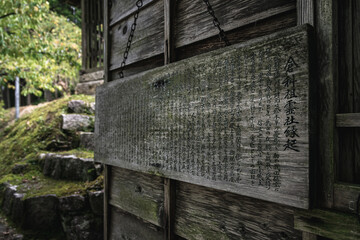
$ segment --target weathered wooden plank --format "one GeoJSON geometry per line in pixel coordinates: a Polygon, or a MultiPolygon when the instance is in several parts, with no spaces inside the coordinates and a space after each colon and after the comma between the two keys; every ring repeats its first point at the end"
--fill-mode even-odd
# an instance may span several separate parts
{"type": "MultiPolygon", "coordinates": [[[[110,14],[110,25],[111,27],[128,17],[134,14],[137,10],[136,1],[130,0],[114,0],[112,4],[110,14]]],[[[149,6],[156,1],[160,1],[158,0],[143,0],[143,2],[142,9],[143,9],[149,6]]]]}
{"type": "Polygon", "coordinates": [[[127,239],[136,240],[157,240],[162,239],[163,233],[162,229],[154,225],[147,223],[136,217],[124,212],[119,209],[115,207],[111,207],[111,215],[110,226],[109,239],[112,240],[119,240],[119,239],[123,240],[127,239]]]}
{"type": "MultiPolygon", "coordinates": [[[[155,3],[148,7],[141,10],[138,17],[136,29],[126,63],[126,65],[164,53],[164,46],[163,42],[164,36],[164,20],[163,1],[156,1],[155,3]]],[[[120,67],[128,39],[129,34],[131,30],[131,26],[134,20],[133,16],[131,16],[111,27],[112,34],[111,39],[112,44],[110,58],[110,71],[120,67]]]]}
{"type": "Polygon", "coordinates": [[[357,202],[360,195],[360,187],[358,186],[351,185],[347,184],[335,184],[334,187],[334,207],[339,210],[356,214],[357,206],[357,202]]]}
{"type": "Polygon", "coordinates": [[[84,82],[94,81],[99,80],[103,80],[104,78],[104,71],[102,70],[94,72],[84,74],[80,76],[80,81],[81,83],[84,82]]]}
{"type": "MultiPolygon", "coordinates": [[[[254,0],[246,1],[228,0],[230,1],[213,0],[211,3],[216,15],[220,22],[223,29],[227,31],[264,19],[274,15],[288,11],[296,8],[296,1],[292,0],[291,1],[285,0],[262,1],[254,0]]],[[[218,29],[214,27],[212,18],[207,11],[206,4],[200,1],[182,0],[177,2],[177,12],[175,36],[175,44],[176,48],[186,45],[214,36],[218,34],[218,29]]]]}
{"type": "MultiPolygon", "coordinates": [[[[283,14],[277,15],[268,19],[256,22],[227,33],[227,36],[233,44],[239,43],[262,36],[274,33],[275,32],[296,26],[296,11],[291,11],[283,14]]],[[[175,50],[176,59],[180,60],[204,53],[213,50],[218,49],[223,47],[223,42],[219,41],[218,37],[217,36],[180,48],[175,50]]],[[[125,76],[130,76],[157,67],[163,66],[164,62],[164,55],[161,54],[154,57],[128,65],[126,65],[123,72],[125,76]]],[[[119,79],[118,70],[111,71],[111,79],[119,79]]]]}
{"type": "Polygon", "coordinates": [[[317,203],[324,207],[332,208],[333,202],[333,193],[335,156],[337,153],[337,134],[335,130],[335,115],[337,110],[336,106],[338,101],[335,92],[338,83],[337,40],[337,1],[333,0],[317,0],[315,6],[315,25],[317,36],[317,77],[319,82],[318,87],[318,116],[319,120],[318,139],[318,148],[319,156],[317,160],[317,166],[319,170],[317,173],[317,179],[316,184],[320,186],[317,192],[317,203]]]}
{"type": "MultiPolygon", "coordinates": [[[[245,26],[238,28],[226,33],[227,37],[232,44],[235,44],[250,40],[259,37],[271,34],[275,32],[296,26],[296,11],[293,10],[288,12],[271,17],[264,20],[260,20],[255,23],[249,24],[245,26]]],[[[176,59],[180,60],[194,56],[224,47],[224,43],[220,40],[218,36],[216,36],[188,45],[176,49],[176,59]]]]}
{"type": "Polygon", "coordinates": [[[321,210],[315,210],[309,211],[299,210],[295,212],[294,219],[295,229],[307,232],[324,237],[332,239],[343,240],[356,240],[360,238],[360,224],[357,216],[350,214],[346,214],[337,212],[321,210]]]}
{"type": "MultiPolygon", "coordinates": [[[[123,75],[129,77],[127,76],[135,75],[140,73],[154,68],[163,66],[164,64],[164,54],[163,54],[152,57],[132,64],[130,65],[126,65],[123,70],[123,75]]],[[[116,80],[120,78],[119,76],[120,70],[121,69],[116,69],[112,71],[110,71],[110,73],[111,79],[116,80]]]]}
{"type": "Polygon", "coordinates": [[[97,90],[96,130],[95,134],[96,144],[95,157],[107,164],[134,170],[163,175],[170,178],[234,192],[245,195],[298,207],[307,208],[309,204],[308,197],[309,159],[312,153],[309,149],[313,128],[309,120],[314,105],[309,95],[309,84],[314,83],[310,80],[309,65],[309,44],[310,39],[308,26],[302,26],[245,43],[183,61],[105,85],[97,90]]]}
{"type": "Polygon", "coordinates": [[[314,0],[297,0],[297,8],[298,18],[297,16],[298,21],[298,25],[307,24],[314,26],[314,15],[315,11],[314,6],[314,0]]]}
{"type": "Polygon", "coordinates": [[[336,126],[339,127],[360,127],[360,113],[348,113],[344,114],[336,114],[336,126]]]}
{"type": "Polygon", "coordinates": [[[318,240],[318,237],[315,235],[307,232],[303,232],[302,236],[302,240],[318,240]]]}
{"type": "Polygon", "coordinates": [[[147,174],[144,174],[115,167],[113,167],[110,179],[109,200],[110,204],[145,220],[157,226],[164,226],[163,220],[164,206],[164,188],[163,179],[160,177],[147,174]]]}
{"type": "Polygon", "coordinates": [[[293,221],[293,210],[287,207],[263,201],[241,196],[234,194],[185,183],[179,181],[176,194],[177,198],[175,231],[177,235],[189,240],[225,239],[230,240],[245,239],[250,240],[255,239],[259,240],[272,239],[301,239],[301,232],[294,230],[293,221]]]}

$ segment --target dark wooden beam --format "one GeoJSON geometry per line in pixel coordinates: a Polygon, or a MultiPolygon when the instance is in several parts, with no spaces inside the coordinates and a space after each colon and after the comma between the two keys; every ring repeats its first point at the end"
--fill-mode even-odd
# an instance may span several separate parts
{"type": "MultiPolygon", "coordinates": [[[[176,197],[176,181],[168,178],[164,178],[164,200],[165,210],[164,219],[165,227],[164,236],[164,240],[175,240],[174,228],[175,210],[176,203],[175,205],[176,197]]],[[[164,0],[164,64],[166,65],[170,63],[175,61],[175,51],[173,39],[173,30],[175,14],[175,10],[176,0],[164,0]]]]}

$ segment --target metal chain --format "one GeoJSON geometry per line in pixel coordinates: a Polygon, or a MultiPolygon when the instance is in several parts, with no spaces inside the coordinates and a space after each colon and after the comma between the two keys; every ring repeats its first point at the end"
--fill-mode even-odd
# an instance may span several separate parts
{"type": "Polygon", "coordinates": [[[221,40],[225,43],[226,46],[230,46],[231,45],[226,35],[224,30],[220,27],[220,23],[216,16],[215,17],[215,13],[209,1],[210,0],[203,0],[206,5],[207,5],[207,9],[209,13],[213,18],[213,23],[216,28],[218,28],[219,32],[219,36],[221,40]]]}
{"type": "Polygon", "coordinates": [[[143,1],[141,0],[137,0],[136,4],[137,8],[137,9],[134,15],[134,21],[132,25],[131,26],[131,30],[128,39],[127,43],[126,48],[123,55],[123,60],[120,67],[120,71],[118,74],[120,78],[123,78],[124,76],[123,71],[126,64],[126,60],[127,60],[131,45],[134,35],[135,30],[137,25],[137,21],[141,7],[143,6],[143,1]]]}

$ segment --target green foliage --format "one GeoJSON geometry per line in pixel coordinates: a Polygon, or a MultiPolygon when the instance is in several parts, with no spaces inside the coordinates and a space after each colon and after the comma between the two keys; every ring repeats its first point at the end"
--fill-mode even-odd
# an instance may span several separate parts
{"type": "Polygon", "coordinates": [[[2,101],[0,101],[0,129],[2,129],[9,120],[9,116],[8,112],[10,111],[4,109],[4,102],[2,101]]]}
{"type": "Polygon", "coordinates": [[[58,79],[72,79],[76,78],[81,66],[81,29],[73,23],[69,21],[64,17],[50,11],[48,2],[44,0],[0,0],[0,85],[7,85],[12,88],[15,75],[26,79],[26,85],[21,92],[24,95],[30,94],[41,95],[41,90],[46,90],[55,91],[55,89],[62,91],[64,84],[55,81],[58,79]]]}
{"type": "Polygon", "coordinates": [[[63,16],[70,21],[76,24],[77,26],[81,27],[81,10],[80,8],[75,6],[70,6],[72,5],[68,4],[66,0],[51,0],[47,1],[50,3],[50,10],[55,12],[63,16]]]}

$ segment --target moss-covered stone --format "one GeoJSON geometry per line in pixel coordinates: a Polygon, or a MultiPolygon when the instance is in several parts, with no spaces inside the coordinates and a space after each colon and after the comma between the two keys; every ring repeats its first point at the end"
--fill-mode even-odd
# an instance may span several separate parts
{"type": "Polygon", "coordinates": [[[77,142],[78,145],[78,136],[73,132],[64,133],[61,128],[61,114],[65,114],[67,111],[67,103],[71,100],[82,100],[89,103],[94,101],[94,97],[89,96],[79,95],[80,96],[63,97],[65,98],[50,102],[34,110],[30,113],[24,116],[17,121],[5,128],[5,130],[0,132],[0,176],[10,173],[13,166],[17,163],[25,161],[35,161],[38,152],[46,150],[55,150],[56,148],[67,149],[72,149],[77,142]]]}

